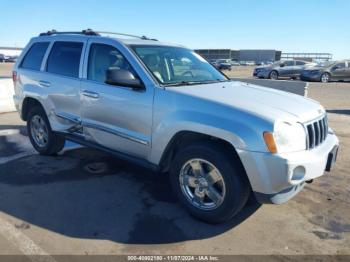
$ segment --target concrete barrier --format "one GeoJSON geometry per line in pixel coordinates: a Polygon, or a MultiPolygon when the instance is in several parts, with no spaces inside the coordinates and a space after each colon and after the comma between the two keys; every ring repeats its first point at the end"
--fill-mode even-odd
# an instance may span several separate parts
{"type": "Polygon", "coordinates": [[[308,82],[285,80],[274,80],[262,79],[242,78],[231,78],[234,80],[250,83],[251,84],[258,85],[283,91],[284,91],[296,94],[307,97],[308,82]]]}
{"type": "Polygon", "coordinates": [[[0,78],[0,113],[11,112],[16,111],[16,110],[13,99],[14,91],[13,85],[12,78],[0,78]]]}

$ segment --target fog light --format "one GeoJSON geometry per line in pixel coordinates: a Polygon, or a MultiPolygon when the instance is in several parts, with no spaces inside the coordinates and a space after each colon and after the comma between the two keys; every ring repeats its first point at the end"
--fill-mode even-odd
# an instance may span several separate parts
{"type": "Polygon", "coordinates": [[[304,178],[306,171],[304,167],[302,166],[296,166],[298,167],[294,168],[292,178],[292,180],[302,180],[304,178]]]}

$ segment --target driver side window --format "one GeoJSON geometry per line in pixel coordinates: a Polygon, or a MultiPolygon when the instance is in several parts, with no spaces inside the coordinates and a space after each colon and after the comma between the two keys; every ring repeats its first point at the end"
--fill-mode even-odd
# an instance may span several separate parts
{"type": "Polygon", "coordinates": [[[109,45],[103,44],[92,44],[90,48],[88,66],[88,70],[87,79],[92,80],[99,82],[105,83],[106,81],[107,70],[112,69],[121,69],[133,71],[130,64],[120,52],[114,47],[109,45]]]}

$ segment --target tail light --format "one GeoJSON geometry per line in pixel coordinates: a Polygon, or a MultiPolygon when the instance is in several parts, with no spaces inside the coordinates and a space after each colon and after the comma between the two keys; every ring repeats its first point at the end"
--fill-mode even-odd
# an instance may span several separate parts
{"type": "Polygon", "coordinates": [[[14,71],[12,73],[12,78],[14,86],[16,85],[17,77],[17,73],[18,72],[14,71]]]}

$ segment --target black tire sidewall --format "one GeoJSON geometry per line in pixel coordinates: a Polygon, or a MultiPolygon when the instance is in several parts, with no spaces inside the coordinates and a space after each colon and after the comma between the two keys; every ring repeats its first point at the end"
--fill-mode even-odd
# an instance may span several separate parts
{"type": "Polygon", "coordinates": [[[56,153],[62,149],[64,145],[64,139],[60,137],[52,131],[50,123],[44,110],[40,106],[36,106],[31,109],[28,114],[27,121],[27,132],[30,140],[35,150],[41,154],[46,155],[51,155],[56,153]],[[36,115],[37,115],[41,117],[44,121],[46,125],[48,132],[48,140],[47,144],[43,147],[38,146],[33,137],[32,138],[31,126],[31,122],[32,118],[36,115]]]}
{"type": "Polygon", "coordinates": [[[174,160],[170,174],[171,185],[174,191],[180,201],[192,215],[206,222],[213,223],[219,223],[227,221],[240,211],[247,201],[249,193],[249,187],[246,180],[241,178],[242,174],[239,174],[233,159],[229,159],[223,152],[219,150],[212,143],[203,143],[189,146],[179,152],[174,160]],[[226,192],[225,198],[222,204],[217,208],[213,210],[202,210],[192,205],[183,193],[180,186],[179,177],[180,171],[184,163],[193,158],[200,158],[208,161],[214,165],[220,172],[225,182],[226,192]]]}

